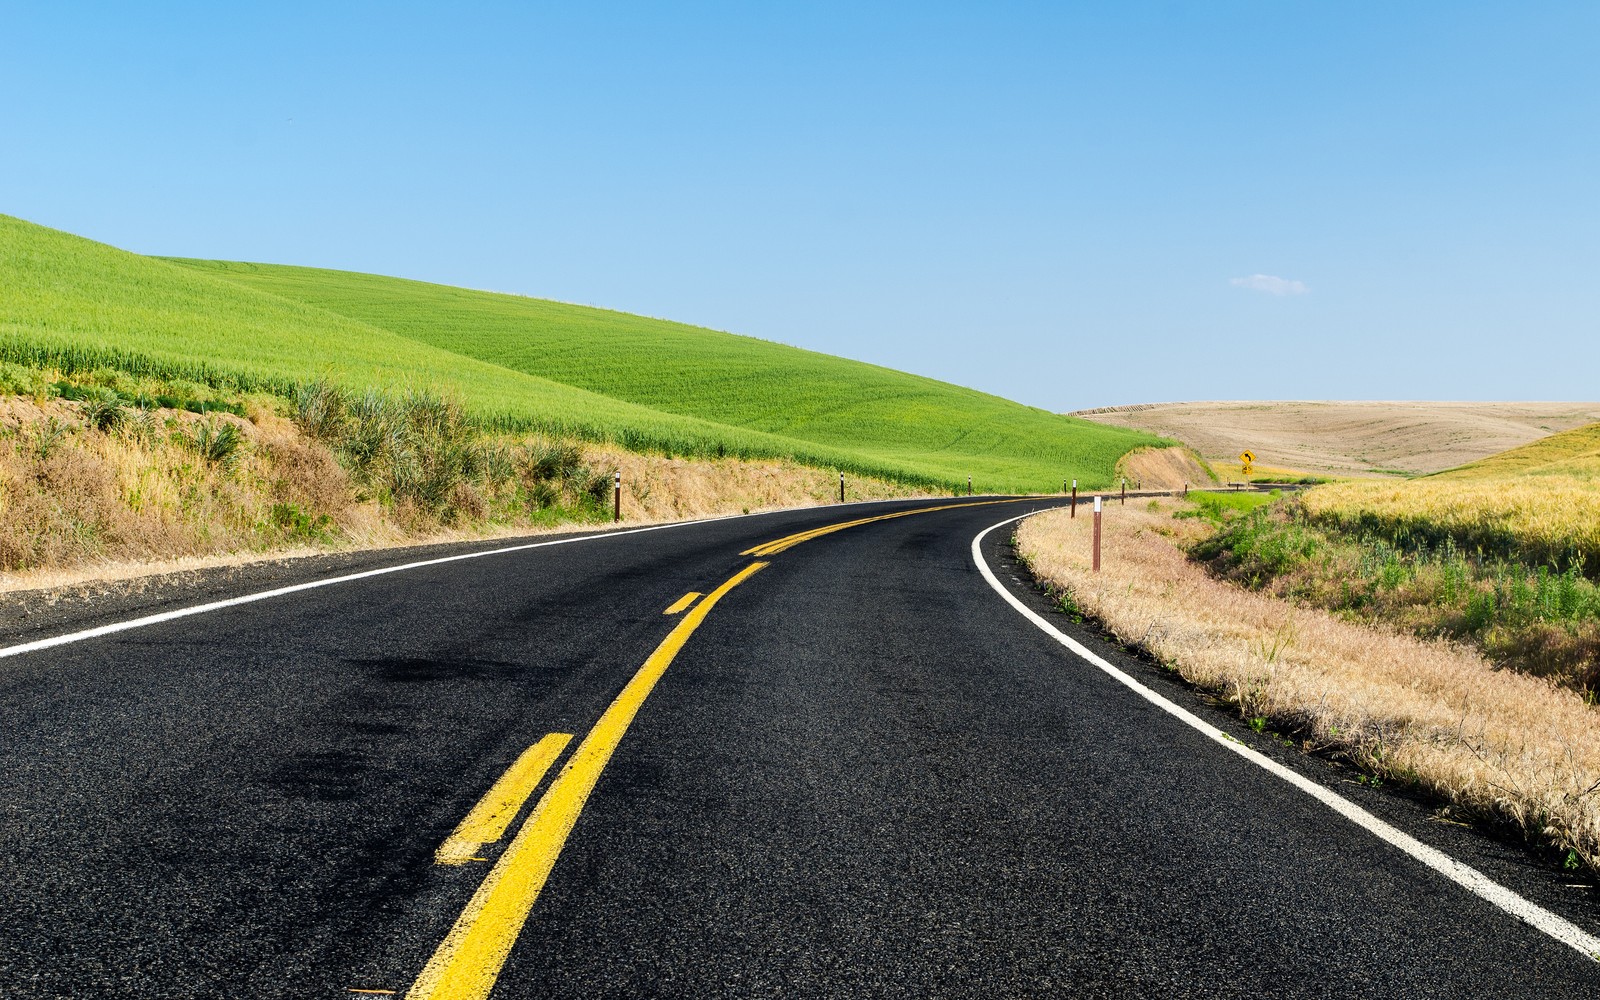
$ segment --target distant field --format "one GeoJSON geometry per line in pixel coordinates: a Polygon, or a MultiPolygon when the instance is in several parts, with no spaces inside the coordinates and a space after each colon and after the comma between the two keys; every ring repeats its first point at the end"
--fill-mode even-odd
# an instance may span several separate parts
{"type": "Polygon", "coordinates": [[[1463,465],[1534,441],[1549,434],[1600,420],[1600,403],[1522,402],[1283,402],[1206,402],[1155,404],[1112,408],[1075,414],[1095,421],[1176,438],[1196,449],[1226,474],[1226,464],[1246,448],[1254,453],[1260,466],[1341,476],[1390,477],[1427,474],[1463,465]]]}
{"type": "Polygon", "coordinates": [[[980,490],[1039,491],[1056,489],[1065,476],[1107,486],[1118,458],[1132,448],[1153,443],[1154,437],[1064,417],[933,380],[742,337],[608,311],[370,276],[292,268],[171,261],[145,257],[0,215],[0,359],[73,367],[98,366],[186,372],[203,381],[222,375],[240,384],[275,387],[325,377],[354,388],[426,386],[458,398],[474,416],[502,427],[541,431],[677,454],[778,458],[940,488],[974,477],[980,490]]]}

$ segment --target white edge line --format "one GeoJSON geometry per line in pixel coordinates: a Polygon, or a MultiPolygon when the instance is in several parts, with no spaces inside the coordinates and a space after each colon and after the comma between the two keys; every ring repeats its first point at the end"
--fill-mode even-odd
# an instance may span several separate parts
{"type": "Polygon", "coordinates": [[[1355,824],[1481,898],[1594,961],[1600,961],[1600,940],[1576,925],[1513,892],[1476,870],[1389,824],[1358,805],[1247,746],[1144,685],[1070,637],[1021,602],[1000,583],[982,556],[981,541],[994,530],[1033,515],[1026,514],[996,523],[980,532],[971,543],[974,562],[990,586],[1018,612],[1083,660],[1090,663],[1156,707],[1189,726],[1217,744],[1255,764],[1303,792],[1355,824]]]}
{"type": "Polygon", "coordinates": [[[919,499],[940,499],[933,498],[893,498],[809,507],[790,508],[645,526],[637,528],[528,543],[429,559],[301,583],[113,623],[89,629],[0,648],[0,659],[8,658],[183,618],[305,591],[379,576],[460,561],[518,552],[537,548],[616,538],[645,532],[707,524],[727,520],[873,504],[901,502],[919,499]]]}

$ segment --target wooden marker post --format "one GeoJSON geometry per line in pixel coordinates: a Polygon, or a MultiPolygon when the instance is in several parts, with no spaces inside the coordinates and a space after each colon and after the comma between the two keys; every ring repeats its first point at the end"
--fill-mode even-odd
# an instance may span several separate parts
{"type": "Polygon", "coordinates": [[[969,474],[968,481],[968,495],[971,496],[973,495],[972,477],[969,474]]]}
{"type": "Polygon", "coordinates": [[[1121,504],[1125,505],[1127,489],[1127,481],[1124,477],[1121,481],[1121,504]]]}
{"type": "Polygon", "coordinates": [[[1072,479],[1070,517],[1075,518],[1076,514],[1076,510],[1078,486],[1076,479],[1072,479]]]}
{"type": "Polygon", "coordinates": [[[1094,499],[1093,526],[1093,540],[1092,567],[1094,572],[1099,572],[1101,568],[1102,513],[1102,504],[1101,497],[1097,495],[1094,499]]]}
{"type": "Polygon", "coordinates": [[[621,502],[620,471],[616,471],[614,481],[614,522],[620,522],[621,502]]]}
{"type": "Polygon", "coordinates": [[[845,501],[845,477],[842,471],[840,473],[839,501],[842,505],[845,501]]]}

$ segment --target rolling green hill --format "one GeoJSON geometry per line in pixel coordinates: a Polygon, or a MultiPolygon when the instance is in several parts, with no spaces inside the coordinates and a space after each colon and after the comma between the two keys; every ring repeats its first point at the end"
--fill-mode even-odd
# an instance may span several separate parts
{"type": "Polygon", "coordinates": [[[11,359],[169,370],[271,388],[324,376],[352,387],[427,386],[452,395],[479,418],[509,428],[534,429],[674,453],[775,457],[930,485],[954,484],[973,474],[980,489],[1048,491],[1070,476],[1091,484],[1109,484],[1116,458],[1155,438],[1061,416],[946,383],[763,341],[610,311],[375,276],[291,267],[147,258],[0,215],[0,355],[11,359]]]}

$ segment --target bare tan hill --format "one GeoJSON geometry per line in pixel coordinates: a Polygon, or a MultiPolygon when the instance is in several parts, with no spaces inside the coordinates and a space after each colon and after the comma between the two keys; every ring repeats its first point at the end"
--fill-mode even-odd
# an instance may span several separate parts
{"type": "Polygon", "coordinates": [[[1425,474],[1452,468],[1535,441],[1552,433],[1600,421],[1600,403],[1562,402],[1272,401],[1217,401],[1149,404],[1080,411],[1072,415],[1179,439],[1218,464],[1220,473],[1246,448],[1255,454],[1260,467],[1349,476],[1387,476],[1425,474]]]}

